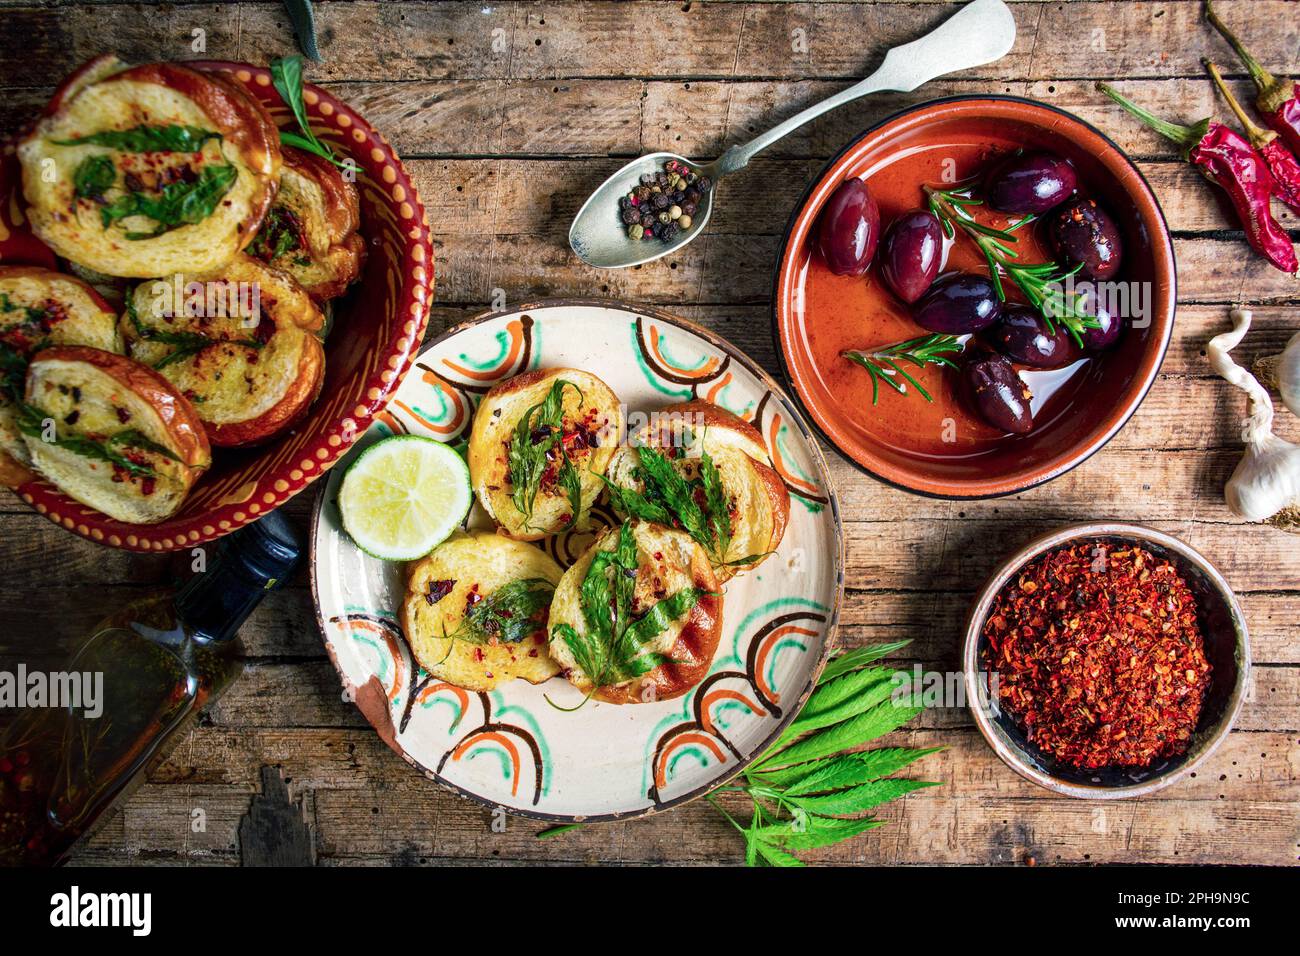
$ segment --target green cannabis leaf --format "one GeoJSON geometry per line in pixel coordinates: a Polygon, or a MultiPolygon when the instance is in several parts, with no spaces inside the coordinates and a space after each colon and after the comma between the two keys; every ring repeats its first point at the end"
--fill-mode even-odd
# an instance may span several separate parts
{"type": "Polygon", "coordinates": [[[685,588],[661,600],[640,615],[635,615],[633,603],[637,566],[637,546],[629,521],[619,527],[615,548],[597,550],[580,586],[580,602],[586,626],[582,634],[565,622],[552,628],[552,640],[562,639],[594,689],[638,678],[671,659],[649,649],[650,644],[675,621],[689,612],[706,592],[696,588],[685,588]]]}
{"type": "MultiPolygon", "coordinates": [[[[745,838],[746,861],[749,866],[804,867],[796,853],[835,845],[886,823],[869,814],[875,807],[936,783],[891,776],[919,759],[944,748],[884,748],[855,750],[909,721],[923,709],[912,699],[894,701],[894,669],[870,664],[909,644],[909,640],[871,645],[838,655],[824,667],[816,688],[795,721],[769,749],[728,785],[705,797],[745,838]],[[752,803],[748,826],[743,825],[716,800],[718,793],[744,793],[752,803]]],[[[537,838],[551,838],[582,826],[573,823],[540,831],[537,838]]]]}
{"type": "Polygon", "coordinates": [[[836,844],[885,823],[869,813],[879,805],[937,783],[890,776],[938,749],[884,748],[868,750],[857,749],[904,724],[923,709],[911,696],[898,700],[893,668],[870,664],[909,643],[901,641],[860,648],[830,660],[803,710],[772,746],[733,781],[707,798],[745,838],[747,864],[787,867],[804,866],[795,853],[836,844]],[[717,800],[715,795],[729,792],[745,794],[752,804],[749,825],[741,825],[717,800]]]}
{"type": "Polygon", "coordinates": [[[553,383],[545,399],[527,409],[516,425],[514,435],[508,446],[507,463],[514,507],[525,517],[525,528],[530,524],[537,494],[554,452],[560,457],[555,480],[565,491],[570,503],[570,518],[564,530],[574,527],[581,511],[581,493],[580,476],[564,450],[563,413],[563,394],[566,386],[577,391],[582,404],[582,391],[574,383],[561,379],[553,383]]]}

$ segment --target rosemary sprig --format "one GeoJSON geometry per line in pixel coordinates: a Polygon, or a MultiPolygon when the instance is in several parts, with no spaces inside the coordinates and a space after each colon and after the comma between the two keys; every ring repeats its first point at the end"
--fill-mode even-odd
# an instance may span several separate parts
{"type": "Polygon", "coordinates": [[[841,353],[843,357],[863,367],[871,376],[873,392],[873,407],[878,402],[879,386],[882,382],[901,394],[906,394],[906,385],[898,381],[897,376],[912,385],[927,402],[933,402],[932,397],[916,379],[898,363],[905,360],[923,369],[927,363],[956,368],[956,364],[945,356],[949,354],[960,354],[965,344],[955,335],[934,333],[929,335],[896,343],[870,351],[848,350],[841,353]]]}
{"type": "Polygon", "coordinates": [[[991,280],[1000,299],[1006,301],[1006,295],[1001,276],[1004,272],[1019,288],[1031,305],[1042,314],[1050,332],[1055,319],[1063,325],[1078,344],[1082,345],[1081,333],[1086,329],[1100,327],[1100,321],[1086,313],[1086,297],[1080,292],[1065,293],[1061,284],[1080,269],[1081,265],[1063,273],[1055,262],[1032,264],[1019,262],[1019,254],[1012,246],[1018,242],[1014,232],[1036,220],[1034,215],[1026,216],[1001,229],[978,223],[970,211],[971,207],[982,205],[983,201],[975,196],[973,186],[967,185],[948,190],[927,185],[923,187],[930,211],[938,218],[947,236],[953,238],[958,227],[979,247],[988,264],[991,280]]]}

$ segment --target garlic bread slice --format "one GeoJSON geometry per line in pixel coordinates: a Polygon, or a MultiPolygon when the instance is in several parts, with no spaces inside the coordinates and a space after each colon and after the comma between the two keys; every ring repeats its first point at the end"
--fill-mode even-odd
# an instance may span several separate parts
{"type": "Polygon", "coordinates": [[[346,180],[338,167],[321,157],[290,147],[283,147],[283,164],[278,192],[257,235],[247,251],[250,255],[291,276],[315,299],[324,301],[341,295],[359,274],[364,260],[365,244],[358,231],[360,220],[359,198],[355,185],[346,180]]]}
{"type": "Polygon", "coordinates": [[[237,446],[264,442],[292,425],[305,413],[318,394],[324,377],[324,349],[315,333],[323,326],[324,316],[310,297],[289,277],[244,254],[239,255],[224,269],[204,275],[182,274],[169,279],[140,283],[130,292],[121,325],[130,356],[158,370],[193,402],[214,446],[237,446]]]}
{"type": "Polygon", "coordinates": [[[686,693],[707,675],[722,634],[722,604],[719,583],[705,550],[687,534],[656,524],[632,520],[604,532],[562,578],[555,592],[549,619],[550,652],[566,678],[581,691],[611,703],[645,703],[673,698],[686,693]]]}
{"type": "Polygon", "coordinates": [[[31,464],[19,430],[16,403],[23,393],[28,359],[39,349],[53,345],[81,345],[117,353],[123,352],[123,344],[118,330],[116,313],[94,289],[76,278],[36,266],[0,265],[0,450],[24,466],[31,464]]]}
{"type": "Polygon", "coordinates": [[[65,494],[116,519],[131,523],[155,523],[176,514],[193,484],[212,461],[203,427],[192,407],[159,373],[126,357],[91,348],[57,346],[38,351],[28,367],[20,426],[33,466],[65,494]]]}
{"type": "Polygon", "coordinates": [[[595,375],[577,369],[553,368],[527,372],[497,384],[486,394],[475,415],[467,454],[471,479],[478,500],[504,533],[522,540],[534,540],[567,530],[588,530],[591,509],[602,490],[601,477],[621,439],[624,419],[617,395],[595,375]]]}
{"type": "Polygon", "coordinates": [[[538,684],[560,672],[547,650],[546,619],[553,592],[563,573],[558,564],[539,548],[490,531],[456,532],[424,558],[409,565],[402,621],[407,639],[420,666],[439,679],[471,691],[488,691],[516,677],[538,684]]]}
{"type": "Polygon", "coordinates": [[[667,406],[629,437],[628,445],[618,450],[607,471],[611,504],[617,513],[660,522],[688,533],[705,548],[721,582],[758,565],[777,549],[788,523],[790,500],[784,482],[772,467],[759,433],[747,422],[709,402],[698,401],[667,406]]]}
{"type": "Polygon", "coordinates": [[[66,80],[17,150],[32,231],[63,258],[110,276],[151,277],[183,271],[204,272],[223,267],[253,239],[276,189],[282,164],[277,129],[264,107],[229,78],[174,63],[158,63],[129,67],[112,55],[94,59],[66,80]]]}

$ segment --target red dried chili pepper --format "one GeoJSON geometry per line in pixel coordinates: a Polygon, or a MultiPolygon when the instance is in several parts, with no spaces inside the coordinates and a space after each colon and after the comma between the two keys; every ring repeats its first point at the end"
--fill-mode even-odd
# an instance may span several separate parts
{"type": "Polygon", "coordinates": [[[1246,139],[1228,127],[1206,118],[1189,127],[1164,121],[1128,100],[1107,84],[1097,83],[1098,88],[1149,127],[1182,147],[1184,157],[1200,169],[1207,178],[1227,192],[1250,245],[1279,270],[1293,274],[1300,270],[1295,251],[1288,235],[1272,215],[1271,199],[1278,187],[1267,165],[1246,139]]]}
{"type": "Polygon", "coordinates": [[[1211,3],[1207,0],[1205,7],[1207,19],[1230,43],[1248,70],[1259,92],[1256,101],[1256,107],[1271,128],[1281,136],[1286,146],[1294,153],[1300,154],[1300,83],[1286,78],[1278,78],[1262,67],[1213,11],[1211,3]]]}
{"type": "Polygon", "coordinates": [[[1205,650],[1193,593],[1175,566],[1143,549],[1090,542],[1060,547],[1031,562],[998,595],[983,628],[986,666],[998,674],[997,700],[1037,747],[1066,763],[1082,768],[1147,766],[1155,759],[1184,753],[1198,725],[1212,670],[1205,650]]]}
{"type": "Polygon", "coordinates": [[[1262,158],[1275,180],[1275,195],[1294,210],[1300,214],[1300,161],[1280,140],[1276,132],[1263,129],[1251,121],[1231,91],[1227,88],[1217,67],[1211,61],[1205,61],[1205,65],[1215,85],[1243,126],[1250,144],[1262,158]]]}

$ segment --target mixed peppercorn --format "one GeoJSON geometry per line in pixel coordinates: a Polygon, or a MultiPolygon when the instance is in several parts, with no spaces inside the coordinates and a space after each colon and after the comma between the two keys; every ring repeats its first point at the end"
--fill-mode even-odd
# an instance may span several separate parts
{"type": "Polygon", "coordinates": [[[712,188],[710,177],[698,175],[685,164],[675,160],[668,160],[662,171],[641,175],[639,185],[620,199],[620,214],[630,239],[637,240],[659,239],[667,243],[692,227],[701,200],[712,188]]]}
{"type": "Polygon", "coordinates": [[[1136,546],[1109,549],[1093,543],[1061,547],[1031,562],[998,596],[984,627],[986,666],[997,675],[997,703],[1021,726],[1032,743],[1055,759],[1078,768],[1145,767],[1155,760],[1184,753],[1198,722],[1211,674],[1192,591],[1173,565],[1136,546]]]}

